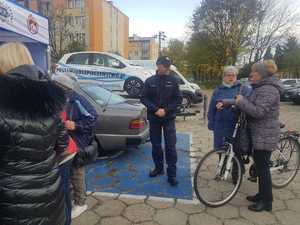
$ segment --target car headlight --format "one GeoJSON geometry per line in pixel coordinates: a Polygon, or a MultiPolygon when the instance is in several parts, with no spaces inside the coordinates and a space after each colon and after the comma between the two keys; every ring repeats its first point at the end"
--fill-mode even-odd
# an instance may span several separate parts
{"type": "Polygon", "coordinates": [[[299,91],[297,95],[300,96],[300,92],[299,91]]]}

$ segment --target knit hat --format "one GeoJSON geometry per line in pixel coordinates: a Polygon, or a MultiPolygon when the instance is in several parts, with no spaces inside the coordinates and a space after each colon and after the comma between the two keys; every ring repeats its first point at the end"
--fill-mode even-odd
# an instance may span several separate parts
{"type": "Polygon", "coordinates": [[[74,74],[68,73],[69,74],[53,75],[52,79],[53,81],[58,83],[59,85],[63,86],[68,89],[73,90],[74,90],[75,86],[76,78],[74,74]]]}

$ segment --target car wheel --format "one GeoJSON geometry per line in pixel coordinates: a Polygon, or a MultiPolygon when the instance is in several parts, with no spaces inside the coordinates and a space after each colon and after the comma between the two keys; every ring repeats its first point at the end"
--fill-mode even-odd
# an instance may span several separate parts
{"type": "Polygon", "coordinates": [[[124,90],[126,91],[129,96],[129,97],[136,98],[140,97],[141,96],[144,84],[140,79],[136,78],[132,77],[134,78],[131,78],[127,79],[124,86],[124,90]]]}
{"type": "Polygon", "coordinates": [[[182,106],[185,108],[190,108],[192,104],[192,100],[191,100],[190,96],[186,95],[183,96],[182,106]]]}

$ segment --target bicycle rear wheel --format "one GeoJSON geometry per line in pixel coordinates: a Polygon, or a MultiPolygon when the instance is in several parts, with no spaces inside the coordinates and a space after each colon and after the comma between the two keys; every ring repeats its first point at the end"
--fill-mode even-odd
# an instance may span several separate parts
{"type": "Polygon", "coordinates": [[[276,150],[272,154],[270,165],[271,164],[270,168],[272,177],[272,186],[277,189],[283,188],[290,184],[296,176],[300,166],[300,147],[298,142],[294,138],[290,137],[282,137],[279,142],[276,150]]]}
{"type": "Polygon", "coordinates": [[[234,172],[231,168],[231,171],[226,173],[226,166],[228,159],[228,154],[224,151],[211,151],[205,155],[198,165],[195,172],[194,177],[194,189],[198,199],[206,206],[215,208],[220,207],[226,204],[234,198],[238,191],[242,182],[242,169],[240,161],[234,156],[232,159],[232,168],[235,167],[234,172]],[[223,160],[223,163],[219,163],[223,160]],[[228,174],[227,178],[225,174],[228,174]]]}

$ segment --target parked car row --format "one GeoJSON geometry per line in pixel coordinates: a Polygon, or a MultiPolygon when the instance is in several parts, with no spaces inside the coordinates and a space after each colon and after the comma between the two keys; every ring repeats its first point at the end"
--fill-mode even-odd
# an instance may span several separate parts
{"type": "MultiPolygon", "coordinates": [[[[57,65],[53,76],[63,74],[75,74],[72,77],[76,86],[75,91],[87,99],[95,108],[99,115],[97,123],[96,136],[99,147],[99,151],[110,151],[128,148],[138,146],[145,143],[149,138],[149,128],[146,108],[138,100],[132,99],[140,97],[145,80],[149,77],[155,74],[155,61],[152,61],[152,66],[139,65],[135,62],[129,61],[115,54],[98,52],[77,52],[64,55],[57,65]],[[126,99],[114,93],[113,91],[125,91],[130,98],[126,99]]],[[[175,66],[172,66],[173,75],[177,77],[180,85],[180,89],[184,96],[183,104],[185,108],[203,101],[203,96],[200,88],[197,84],[191,83],[179,72],[175,66]]]]}
{"type": "Polygon", "coordinates": [[[287,101],[285,102],[291,101],[297,104],[300,104],[300,79],[282,79],[281,81],[283,85],[284,91],[281,96],[281,101],[287,101]]]}
{"type": "MultiPolygon", "coordinates": [[[[141,61],[130,61],[120,56],[111,53],[95,52],[75,52],[63,56],[56,66],[55,74],[60,74],[70,72],[76,74],[77,78],[83,80],[95,80],[101,83],[103,87],[112,91],[125,91],[132,98],[138,98],[142,92],[144,83],[148,77],[155,74],[155,61],[139,60],[141,61]]],[[[171,66],[174,73],[178,78],[180,83],[180,89],[183,93],[184,97],[184,103],[187,107],[194,103],[194,104],[202,102],[203,98],[200,87],[196,84],[191,83],[185,79],[185,77],[179,72],[175,66],[171,66]]]]}

